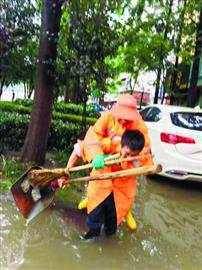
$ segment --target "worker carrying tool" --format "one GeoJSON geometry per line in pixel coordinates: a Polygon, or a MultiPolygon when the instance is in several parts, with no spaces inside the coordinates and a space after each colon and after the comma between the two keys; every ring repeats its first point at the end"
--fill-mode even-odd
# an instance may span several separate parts
{"type": "MultiPolygon", "coordinates": [[[[138,156],[143,149],[145,144],[145,139],[143,134],[138,130],[125,130],[121,138],[121,144],[120,157],[124,159],[132,157],[137,157],[136,159],[126,161],[109,166],[105,166],[105,158],[107,158],[106,153],[96,155],[92,162],[93,168],[94,168],[91,173],[91,177],[97,178],[99,180],[90,181],[87,188],[87,196],[86,200],[88,217],[87,215],[87,223],[89,230],[84,237],[86,239],[92,238],[100,235],[101,229],[104,225],[106,235],[111,235],[115,233],[118,225],[126,218],[133,204],[137,187],[137,179],[133,175],[122,177],[121,172],[123,171],[141,166],[141,160],[138,156]],[[99,179],[100,175],[107,175],[115,173],[119,171],[121,178],[118,174],[113,180],[109,179],[101,181],[99,179]]],[[[70,158],[75,161],[79,158],[73,150],[73,152],[70,158]]]]}
{"type": "MultiPolygon", "coordinates": [[[[102,169],[101,170],[100,164],[104,164],[104,158],[103,154],[115,154],[121,152],[121,137],[125,130],[138,130],[144,135],[144,143],[143,148],[139,153],[139,165],[152,165],[153,163],[150,148],[150,143],[146,126],[137,110],[136,99],[131,95],[127,94],[119,97],[117,102],[110,111],[102,113],[102,115],[93,126],[89,128],[83,141],[79,140],[74,147],[74,150],[67,164],[67,168],[70,168],[76,164],[77,160],[81,158],[84,162],[88,162],[92,161],[95,169],[100,169],[99,171],[93,171],[90,175],[98,175],[104,173],[108,173],[112,168],[107,167],[102,169]]],[[[96,183],[90,183],[88,187],[88,197],[80,202],[79,207],[81,209],[86,207],[89,214],[91,212],[110,195],[109,188],[106,187],[111,185],[106,181],[103,193],[99,192],[95,192],[96,188],[100,185],[104,186],[104,183],[94,184],[96,183]],[[95,196],[91,194],[96,194],[95,196]]],[[[131,213],[130,209],[128,209],[127,213],[121,214],[117,219],[117,224],[119,224],[125,219],[130,229],[136,229],[136,223],[131,213]]],[[[62,185],[66,182],[60,179],[60,185],[62,185]]]]}

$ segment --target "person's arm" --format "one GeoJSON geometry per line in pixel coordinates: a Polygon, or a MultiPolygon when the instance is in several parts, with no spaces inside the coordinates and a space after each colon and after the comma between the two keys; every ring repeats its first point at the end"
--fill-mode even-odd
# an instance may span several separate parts
{"type": "Polygon", "coordinates": [[[78,162],[78,161],[82,160],[82,156],[80,146],[77,142],[74,146],[74,149],[71,154],[68,161],[66,166],[68,169],[74,167],[78,162]]]}
{"type": "Polygon", "coordinates": [[[73,151],[69,158],[69,159],[66,166],[68,169],[73,167],[77,164],[79,160],[80,160],[82,159],[78,156],[77,156],[75,152],[73,151]]]}
{"type": "MultiPolygon", "coordinates": [[[[81,150],[79,145],[78,143],[74,145],[74,148],[70,156],[66,166],[67,170],[70,168],[74,167],[78,162],[80,160],[82,160],[81,154],[80,156],[81,150]]],[[[58,188],[62,188],[69,185],[69,177],[67,176],[63,176],[59,178],[55,180],[54,179],[51,183],[51,186],[53,190],[57,190],[58,188]]]]}
{"type": "Polygon", "coordinates": [[[92,161],[98,153],[99,154],[104,154],[109,152],[107,151],[110,147],[111,142],[111,138],[108,137],[109,121],[109,115],[108,113],[104,113],[97,121],[94,126],[91,127],[88,131],[84,139],[84,147],[85,157],[88,162],[92,161]]]}
{"type": "Polygon", "coordinates": [[[153,159],[151,151],[151,147],[150,140],[148,132],[148,129],[146,125],[142,119],[137,128],[137,129],[143,133],[145,138],[145,145],[143,149],[140,154],[140,161],[142,165],[153,165],[153,159]]]}

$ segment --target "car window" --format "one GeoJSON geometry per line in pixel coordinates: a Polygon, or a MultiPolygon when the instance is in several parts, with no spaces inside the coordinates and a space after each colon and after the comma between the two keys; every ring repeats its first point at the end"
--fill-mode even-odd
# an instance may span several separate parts
{"type": "Polygon", "coordinates": [[[182,127],[187,129],[194,130],[202,131],[202,113],[198,113],[184,112],[174,112],[176,113],[171,113],[171,120],[173,124],[179,127],[182,127]]]}
{"type": "Polygon", "coordinates": [[[161,110],[159,108],[155,107],[148,107],[140,111],[140,113],[144,121],[151,122],[158,122],[161,118],[161,110]]]}
{"type": "Polygon", "coordinates": [[[146,107],[148,108],[143,109],[140,111],[139,112],[142,117],[145,122],[147,120],[145,120],[147,117],[147,115],[150,109],[150,107],[146,107]]]}

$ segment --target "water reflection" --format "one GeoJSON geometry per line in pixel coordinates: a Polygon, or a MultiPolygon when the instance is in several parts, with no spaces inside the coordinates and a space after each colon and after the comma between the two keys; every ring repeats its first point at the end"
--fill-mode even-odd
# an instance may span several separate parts
{"type": "Polygon", "coordinates": [[[202,190],[200,186],[195,187],[179,185],[174,183],[166,183],[162,181],[155,181],[147,180],[143,178],[140,182],[138,195],[135,206],[135,210],[138,227],[136,233],[131,233],[124,224],[119,230],[117,235],[109,239],[102,238],[98,241],[85,242],[80,239],[80,235],[85,231],[85,215],[68,208],[65,209],[60,205],[43,213],[31,224],[27,226],[24,220],[18,213],[11,199],[10,195],[2,196],[1,199],[0,218],[1,222],[1,233],[0,238],[2,250],[0,257],[0,269],[41,270],[91,269],[102,270],[124,269],[131,270],[138,269],[184,270],[201,269],[202,263],[202,199],[202,190]]]}

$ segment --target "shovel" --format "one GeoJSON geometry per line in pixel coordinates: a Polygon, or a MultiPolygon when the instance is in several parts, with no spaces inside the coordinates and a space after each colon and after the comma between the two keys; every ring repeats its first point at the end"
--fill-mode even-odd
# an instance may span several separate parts
{"type": "Polygon", "coordinates": [[[28,177],[29,172],[32,170],[36,170],[41,169],[41,167],[35,166],[33,166],[28,169],[16,182],[11,188],[11,192],[13,196],[16,205],[20,212],[23,216],[29,222],[41,212],[50,205],[54,198],[54,191],[51,190],[48,186],[40,188],[36,188],[32,186],[29,182],[28,177]]]}
{"type": "MultiPolygon", "coordinates": [[[[30,178],[30,173],[33,171],[37,171],[41,172],[45,170],[40,167],[32,167],[24,173],[11,188],[11,191],[13,195],[16,205],[23,217],[27,219],[28,223],[36,217],[40,213],[50,205],[54,198],[55,191],[51,189],[49,180],[39,184],[39,181],[36,179],[30,178]]],[[[141,175],[154,174],[161,171],[162,169],[160,165],[152,165],[150,166],[146,166],[124,170],[118,171],[111,173],[100,174],[96,176],[91,176],[69,179],[70,182],[88,181],[101,180],[113,179],[117,177],[122,177],[134,175],[135,176],[141,175]]],[[[109,159],[106,165],[110,165],[119,163],[124,161],[128,161],[137,160],[134,156],[129,158],[121,159],[117,159],[113,160],[109,159]]],[[[88,168],[92,168],[92,164],[91,163],[81,166],[73,167],[70,171],[74,171],[83,170],[88,168]]],[[[64,175],[65,169],[53,169],[48,172],[53,171],[55,176],[55,170],[63,170],[62,176],[64,175]]]]}
{"type": "MultiPolygon", "coordinates": [[[[45,169],[43,168],[35,170],[34,169],[29,172],[28,175],[29,180],[32,185],[37,187],[40,186],[40,187],[48,185],[50,182],[63,176],[70,178],[70,173],[87,169],[93,168],[93,167],[92,163],[88,163],[88,164],[80,166],[70,168],[70,169],[65,168],[45,169]]],[[[119,154],[115,154],[115,155],[110,156],[105,159],[105,166],[111,166],[109,165],[119,164],[123,162],[129,162],[138,161],[137,157],[133,157],[121,158],[119,154]]]]}

